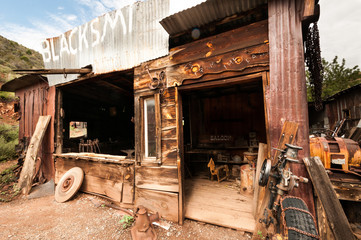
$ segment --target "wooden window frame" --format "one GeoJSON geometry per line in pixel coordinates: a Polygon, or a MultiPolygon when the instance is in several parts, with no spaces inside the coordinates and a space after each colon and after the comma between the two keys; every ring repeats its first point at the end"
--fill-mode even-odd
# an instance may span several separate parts
{"type": "Polygon", "coordinates": [[[141,122],[140,120],[141,128],[141,164],[145,164],[149,163],[152,164],[156,163],[157,164],[161,164],[162,162],[161,147],[161,119],[160,98],[160,94],[156,93],[158,94],[144,96],[140,98],[140,103],[141,122]],[[156,139],[156,157],[147,157],[146,154],[146,128],[145,103],[146,99],[150,99],[148,98],[154,98],[155,104],[155,111],[156,139]]]}

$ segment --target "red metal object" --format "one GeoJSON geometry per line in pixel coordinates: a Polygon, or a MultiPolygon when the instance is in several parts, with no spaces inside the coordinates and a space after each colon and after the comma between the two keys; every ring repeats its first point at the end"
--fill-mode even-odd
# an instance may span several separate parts
{"type": "Polygon", "coordinates": [[[152,221],[156,221],[160,219],[158,213],[150,216],[149,217],[146,208],[142,206],[139,206],[137,210],[136,217],[135,225],[134,226],[131,230],[131,235],[133,240],[153,240],[157,239],[157,236],[155,231],[152,225],[152,221]]]}

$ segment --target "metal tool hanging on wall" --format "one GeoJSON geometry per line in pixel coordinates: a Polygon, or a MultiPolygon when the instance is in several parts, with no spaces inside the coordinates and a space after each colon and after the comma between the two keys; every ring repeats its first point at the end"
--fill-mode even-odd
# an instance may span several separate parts
{"type": "Polygon", "coordinates": [[[151,81],[148,85],[148,87],[152,90],[159,89],[160,93],[163,93],[165,89],[166,85],[165,81],[165,73],[166,72],[162,71],[158,74],[156,74],[156,77],[153,77],[150,73],[148,67],[147,70],[149,76],[151,80],[151,81]]]}

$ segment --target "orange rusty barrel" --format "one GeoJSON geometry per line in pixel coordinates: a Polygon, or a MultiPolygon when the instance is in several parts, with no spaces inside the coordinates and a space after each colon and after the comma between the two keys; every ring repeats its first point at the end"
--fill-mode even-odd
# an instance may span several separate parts
{"type": "Polygon", "coordinates": [[[361,161],[361,150],[357,142],[350,139],[340,138],[336,137],[334,138],[314,137],[310,139],[310,153],[311,157],[318,156],[326,168],[335,168],[339,169],[348,170],[350,166],[356,167],[360,167],[361,161]]]}

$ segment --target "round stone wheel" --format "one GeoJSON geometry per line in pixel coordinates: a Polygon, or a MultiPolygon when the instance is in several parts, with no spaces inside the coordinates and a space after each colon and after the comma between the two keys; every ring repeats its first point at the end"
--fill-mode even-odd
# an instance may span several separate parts
{"type": "Polygon", "coordinates": [[[58,202],[64,202],[72,198],[77,192],[80,188],[84,178],[84,173],[82,169],[78,167],[74,167],[67,171],[61,178],[56,187],[55,192],[55,200],[58,202]]]}

